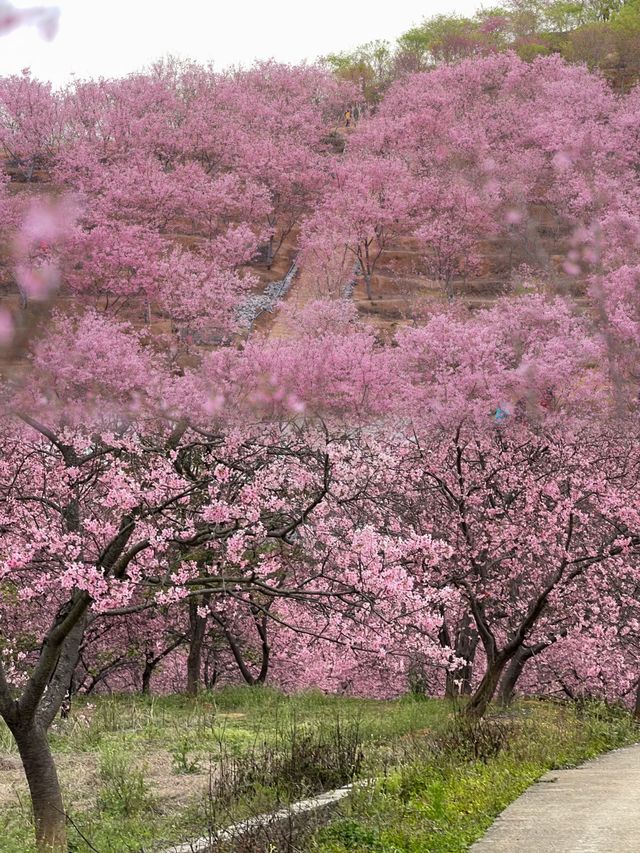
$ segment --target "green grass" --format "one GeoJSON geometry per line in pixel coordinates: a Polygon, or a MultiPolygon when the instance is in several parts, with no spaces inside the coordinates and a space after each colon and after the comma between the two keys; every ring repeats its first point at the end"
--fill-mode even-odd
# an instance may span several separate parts
{"type": "MultiPolygon", "coordinates": [[[[70,721],[56,721],[49,740],[55,752],[93,751],[116,742],[134,749],[157,745],[167,749],[180,744],[187,738],[205,751],[210,747],[219,747],[220,741],[241,751],[257,739],[271,739],[293,722],[315,724],[338,717],[359,719],[365,736],[378,740],[405,734],[443,719],[449,711],[439,700],[415,700],[408,698],[388,702],[327,695],[317,690],[290,696],[269,688],[230,687],[216,692],[203,693],[196,699],[183,696],[152,697],[120,695],[76,700],[70,721]]],[[[6,731],[0,739],[0,746],[6,750],[11,736],[6,731]]]]}
{"type": "Polygon", "coordinates": [[[575,706],[541,702],[522,703],[503,723],[498,722],[478,746],[478,733],[454,721],[432,739],[414,745],[383,778],[374,785],[355,792],[341,817],[317,834],[309,849],[318,853],[461,853],[483,834],[500,812],[546,771],[563,766],[572,766],[608,750],[638,741],[638,729],[627,713],[597,704],[575,706]]]}
{"type": "MultiPolygon", "coordinates": [[[[323,750],[324,737],[329,749],[337,727],[360,743],[366,756],[377,754],[387,745],[415,733],[442,725],[450,709],[438,700],[417,701],[410,699],[387,702],[328,696],[318,691],[289,696],[268,688],[231,687],[190,698],[183,696],[154,697],[132,696],[99,697],[75,700],[70,719],[56,721],[49,739],[60,768],[66,806],[72,823],[69,834],[72,851],[87,853],[91,848],[83,836],[101,853],[121,853],[197,837],[206,832],[207,825],[220,825],[269,808],[335,781],[328,766],[315,778],[287,771],[286,755],[295,739],[298,749],[323,750]],[[234,775],[236,795],[218,807],[206,793],[222,765],[234,775]],[[291,784],[280,778],[289,773],[291,784]]],[[[3,853],[32,853],[32,831],[26,786],[20,786],[19,801],[0,810],[0,829],[3,853]]],[[[0,755],[16,756],[15,747],[7,730],[0,726],[0,755]]],[[[304,763],[294,757],[294,770],[304,763]]]]}
{"type": "MultiPolygon", "coordinates": [[[[486,829],[500,811],[549,768],[574,764],[639,738],[629,714],[599,705],[561,705],[549,702],[524,702],[478,729],[463,724],[446,701],[409,698],[386,702],[327,696],[317,691],[289,697],[269,688],[227,688],[192,699],[182,696],[157,697],[117,696],[76,701],[69,721],[57,721],[50,739],[59,764],[70,821],[70,851],[109,853],[149,850],[205,835],[208,827],[220,827],[321,790],[343,784],[353,772],[376,783],[356,790],[335,821],[307,842],[307,849],[316,853],[448,853],[466,850],[486,829]]],[[[13,804],[0,810],[0,833],[2,853],[33,853],[29,801],[23,786],[13,804]]],[[[0,729],[0,757],[15,761],[15,749],[6,730],[0,729]]]]}

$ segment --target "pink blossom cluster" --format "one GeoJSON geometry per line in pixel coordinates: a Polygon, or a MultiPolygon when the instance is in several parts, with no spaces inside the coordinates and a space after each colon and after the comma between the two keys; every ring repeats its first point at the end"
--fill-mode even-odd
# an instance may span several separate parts
{"type": "Polygon", "coordinates": [[[54,309],[26,335],[20,369],[6,371],[0,439],[1,618],[5,666],[0,660],[0,712],[18,732],[13,714],[47,727],[68,689],[175,689],[179,674],[190,691],[224,678],[390,696],[417,684],[424,690],[470,693],[470,710],[481,714],[498,691],[593,693],[628,700],[640,682],[636,649],[640,520],[637,418],[639,325],[638,92],[618,99],[600,78],[553,57],[526,64],[508,53],[446,66],[398,81],[342,147],[330,133],[351,93],[319,69],[263,64],[247,71],[217,73],[190,64],[166,63],[121,81],[80,81],[59,94],[25,75],[0,81],[0,139],[7,175],[0,188],[9,276],[24,309],[0,309],[0,342],[9,343],[36,309],[54,309]],[[374,298],[376,274],[402,238],[412,241],[427,275],[450,298],[429,304],[402,327],[382,336],[343,294],[355,274],[374,298]],[[285,337],[237,336],[234,311],[252,286],[258,251],[267,269],[293,246],[314,294],[300,309],[281,308],[289,330],[285,337]],[[470,313],[455,295],[480,269],[488,243],[498,241],[527,280],[527,296],[513,290],[470,313]],[[554,261],[541,229],[550,210],[567,251],[554,261]]]}

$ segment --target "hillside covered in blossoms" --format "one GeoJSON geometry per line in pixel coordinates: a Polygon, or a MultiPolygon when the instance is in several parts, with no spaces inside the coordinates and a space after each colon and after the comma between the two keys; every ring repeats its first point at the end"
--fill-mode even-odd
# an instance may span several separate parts
{"type": "Polygon", "coordinates": [[[17,745],[33,798],[38,851],[66,851],[64,806],[46,731],[78,695],[198,693],[237,683],[383,699],[414,693],[457,700],[472,721],[519,695],[607,700],[640,711],[640,91],[622,49],[632,37],[627,10],[621,21],[575,22],[561,49],[543,32],[536,42],[515,32],[516,17],[475,19],[476,36],[413,30],[375,78],[371,49],[297,67],[271,61],[228,72],[170,59],[124,79],[80,80],[59,90],[24,73],[0,79],[0,337],[3,411],[0,431],[0,712],[17,745]],[[616,61],[587,53],[589,26],[618,39],[616,61]]]}

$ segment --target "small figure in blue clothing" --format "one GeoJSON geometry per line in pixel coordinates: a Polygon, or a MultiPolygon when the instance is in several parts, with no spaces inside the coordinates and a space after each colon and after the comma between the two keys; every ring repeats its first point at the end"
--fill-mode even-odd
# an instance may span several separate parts
{"type": "Polygon", "coordinates": [[[494,419],[497,424],[503,423],[509,416],[509,412],[506,403],[501,403],[497,408],[494,413],[494,419]]]}

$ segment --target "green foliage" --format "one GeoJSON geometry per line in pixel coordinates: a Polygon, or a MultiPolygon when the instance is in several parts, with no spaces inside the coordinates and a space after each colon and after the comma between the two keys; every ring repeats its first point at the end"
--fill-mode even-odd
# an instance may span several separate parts
{"type": "Polygon", "coordinates": [[[559,52],[569,61],[586,62],[591,68],[624,69],[631,74],[640,73],[640,0],[519,0],[505,5],[481,9],[472,16],[440,14],[427,18],[400,36],[395,45],[385,41],[372,42],[346,52],[329,54],[322,61],[341,78],[357,84],[368,102],[375,103],[389,84],[403,74],[427,69],[440,62],[454,62],[468,57],[506,50],[515,50],[522,59],[530,61],[541,55],[559,52]]]}
{"type": "Polygon", "coordinates": [[[352,850],[366,850],[375,853],[385,853],[389,848],[383,846],[380,840],[380,830],[367,828],[357,821],[352,819],[343,819],[335,822],[322,833],[325,845],[324,849],[328,851],[336,848],[352,850]]]}
{"type": "Polygon", "coordinates": [[[317,853],[394,853],[461,853],[483,834],[499,813],[547,770],[578,763],[606,751],[638,740],[638,728],[627,712],[592,702],[577,706],[527,701],[512,713],[479,723],[470,723],[463,718],[455,717],[442,730],[423,742],[414,742],[412,751],[403,755],[394,768],[373,785],[355,791],[343,817],[317,833],[311,849],[317,853]]]}
{"type": "Polygon", "coordinates": [[[174,771],[178,774],[191,774],[200,772],[200,765],[193,753],[189,738],[183,738],[177,744],[172,751],[173,757],[173,765],[174,771]]]}
{"type": "Polygon", "coordinates": [[[151,797],[146,784],[144,772],[132,764],[130,757],[126,752],[116,748],[110,748],[102,752],[99,771],[101,785],[98,800],[99,810],[108,814],[129,817],[137,815],[151,807],[152,803],[151,797]]]}
{"type": "Polygon", "coordinates": [[[339,77],[355,84],[367,101],[375,100],[392,77],[393,57],[393,50],[391,44],[385,40],[377,40],[359,46],[351,51],[345,51],[338,53],[331,53],[321,58],[321,62],[339,77]]]}
{"type": "Polygon", "coordinates": [[[502,9],[493,9],[490,14],[485,11],[478,13],[473,18],[456,15],[438,15],[424,20],[422,24],[402,35],[398,41],[398,49],[400,53],[411,53],[419,56],[426,65],[435,62],[451,62],[469,56],[504,47],[504,39],[500,30],[486,32],[483,25],[490,15],[496,18],[507,18],[502,9]]]}
{"type": "Polygon", "coordinates": [[[486,763],[498,756],[514,738],[516,727],[520,722],[512,720],[505,721],[491,717],[475,720],[460,716],[455,719],[455,724],[447,726],[434,743],[434,751],[448,761],[454,759],[462,763],[473,762],[481,762],[486,763]]]}
{"type": "MultiPolygon", "coordinates": [[[[70,852],[89,853],[92,846],[103,853],[160,848],[271,809],[312,792],[339,786],[354,777],[380,780],[355,791],[341,818],[318,833],[306,849],[324,853],[401,853],[427,850],[440,853],[465,850],[491,823],[495,815],[549,768],[571,765],[637,739],[637,729],[627,712],[590,702],[575,705],[527,701],[508,713],[477,724],[451,714],[451,706],[443,701],[408,696],[391,703],[332,696],[315,691],[289,697],[273,689],[241,687],[206,693],[194,700],[187,697],[102,697],[89,702],[76,702],[70,720],[58,722],[53,747],[66,761],[97,763],[95,793],[90,802],[75,801],[70,789],[65,791],[70,814],[70,852]],[[175,780],[175,772],[189,773],[188,785],[202,779],[201,793],[182,805],[163,800],[145,779],[145,763],[152,760],[164,749],[167,778],[175,780]]],[[[24,793],[14,807],[0,813],[3,853],[33,853],[29,799],[24,793]]]]}
{"type": "Polygon", "coordinates": [[[253,749],[238,756],[223,751],[212,766],[206,809],[206,825],[210,827],[222,826],[231,822],[230,815],[242,817],[269,810],[278,806],[349,783],[359,774],[364,760],[363,746],[358,721],[345,722],[337,718],[318,727],[297,724],[280,733],[277,740],[270,743],[256,743],[253,749]]]}
{"type": "Polygon", "coordinates": [[[637,34],[640,29],[640,0],[628,0],[628,2],[623,3],[617,11],[612,16],[610,22],[613,29],[619,32],[624,33],[637,34]]]}

